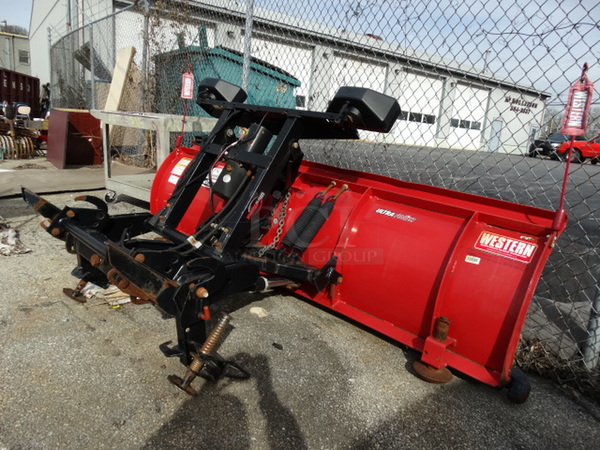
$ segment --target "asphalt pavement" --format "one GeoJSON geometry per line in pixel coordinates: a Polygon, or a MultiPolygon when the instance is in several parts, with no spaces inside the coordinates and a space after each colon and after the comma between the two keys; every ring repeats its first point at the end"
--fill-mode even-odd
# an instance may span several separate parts
{"type": "MultiPolygon", "coordinates": [[[[175,359],[164,358],[157,345],[176,338],[174,324],[151,306],[127,304],[114,309],[93,298],[83,305],[63,296],[63,287],[74,287],[76,280],[69,273],[76,259],[38,225],[40,218],[17,197],[0,198],[0,220],[20,231],[21,240],[32,252],[0,257],[0,449],[292,449],[483,449],[551,449],[558,448],[596,449],[600,440],[600,405],[551,381],[531,376],[532,392],[528,402],[518,406],[507,401],[505,392],[484,385],[456,372],[451,383],[433,386],[414,376],[410,363],[418,358],[418,353],[292,295],[247,294],[234,296],[221,306],[233,316],[231,331],[218,350],[220,355],[243,366],[252,375],[249,380],[224,379],[214,384],[197,378],[193,384],[200,394],[192,398],[166,381],[169,374],[183,375],[184,369],[175,359]]],[[[81,192],[47,195],[47,199],[58,205],[70,204],[81,192]]],[[[110,205],[110,213],[132,212],[137,208],[124,202],[110,205]]],[[[105,191],[94,191],[102,199],[105,191]]]]}

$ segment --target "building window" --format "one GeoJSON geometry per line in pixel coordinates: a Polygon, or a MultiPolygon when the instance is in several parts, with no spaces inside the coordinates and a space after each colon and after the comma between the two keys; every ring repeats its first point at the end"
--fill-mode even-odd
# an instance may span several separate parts
{"type": "Polygon", "coordinates": [[[19,63],[28,65],[29,63],[29,51],[21,50],[19,50],[19,63]]]}
{"type": "Polygon", "coordinates": [[[406,111],[401,111],[399,116],[399,120],[411,121],[412,122],[430,124],[435,124],[436,117],[433,115],[416,112],[406,111]]]}
{"type": "Polygon", "coordinates": [[[475,130],[481,130],[481,122],[455,119],[453,119],[455,118],[451,119],[451,127],[475,130]]]}
{"type": "Polygon", "coordinates": [[[409,121],[421,123],[422,121],[422,117],[423,115],[421,113],[411,112],[409,114],[409,121]]]}
{"type": "Polygon", "coordinates": [[[435,124],[435,119],[436,119],[434,115],[427,114],[423,114],[423,123],[431,124],[435,124]]]}

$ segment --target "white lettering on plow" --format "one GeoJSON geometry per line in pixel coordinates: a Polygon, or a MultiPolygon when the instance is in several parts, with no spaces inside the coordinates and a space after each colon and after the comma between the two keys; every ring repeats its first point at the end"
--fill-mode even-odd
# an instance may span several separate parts
{"type": "Polygon", "coordinates": [[[476,244],[476,248],[497,254],[506,257],[518,260],[524,262],[529,262],[531,259],[538,245],[489,232],[482,232],[476,244]]]}

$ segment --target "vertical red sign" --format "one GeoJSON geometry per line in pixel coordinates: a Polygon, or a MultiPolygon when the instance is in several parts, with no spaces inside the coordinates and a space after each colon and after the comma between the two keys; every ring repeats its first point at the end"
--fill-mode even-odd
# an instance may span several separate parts
{"type": "Polygon", "coordinates": [[[571,87],[569,93],[566,108],[561,127],[561,133],[572,136],[582,136],[586,133],[588,113],[590,109],[594,85],[589,79],[586,74],[588,66],[585,62],[581,76],[571,87]]]}
{"type": "Polygon", "coordinates": [[[181,99],[193,99],[194,91],[194,75],[190,72],[186,72],[182,74],[181,91],[181,99]]]}

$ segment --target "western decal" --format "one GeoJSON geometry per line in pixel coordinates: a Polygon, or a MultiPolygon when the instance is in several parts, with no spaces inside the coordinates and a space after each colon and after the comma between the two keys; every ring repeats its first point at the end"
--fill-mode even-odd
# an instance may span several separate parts
{"type": "Polygon", "coordinates": [[[475,248],[525,263],[529,263],[534,255],[537,245],[523,240],[509,237],[489,232],[483,231],[476,242],[475,248]]]}

